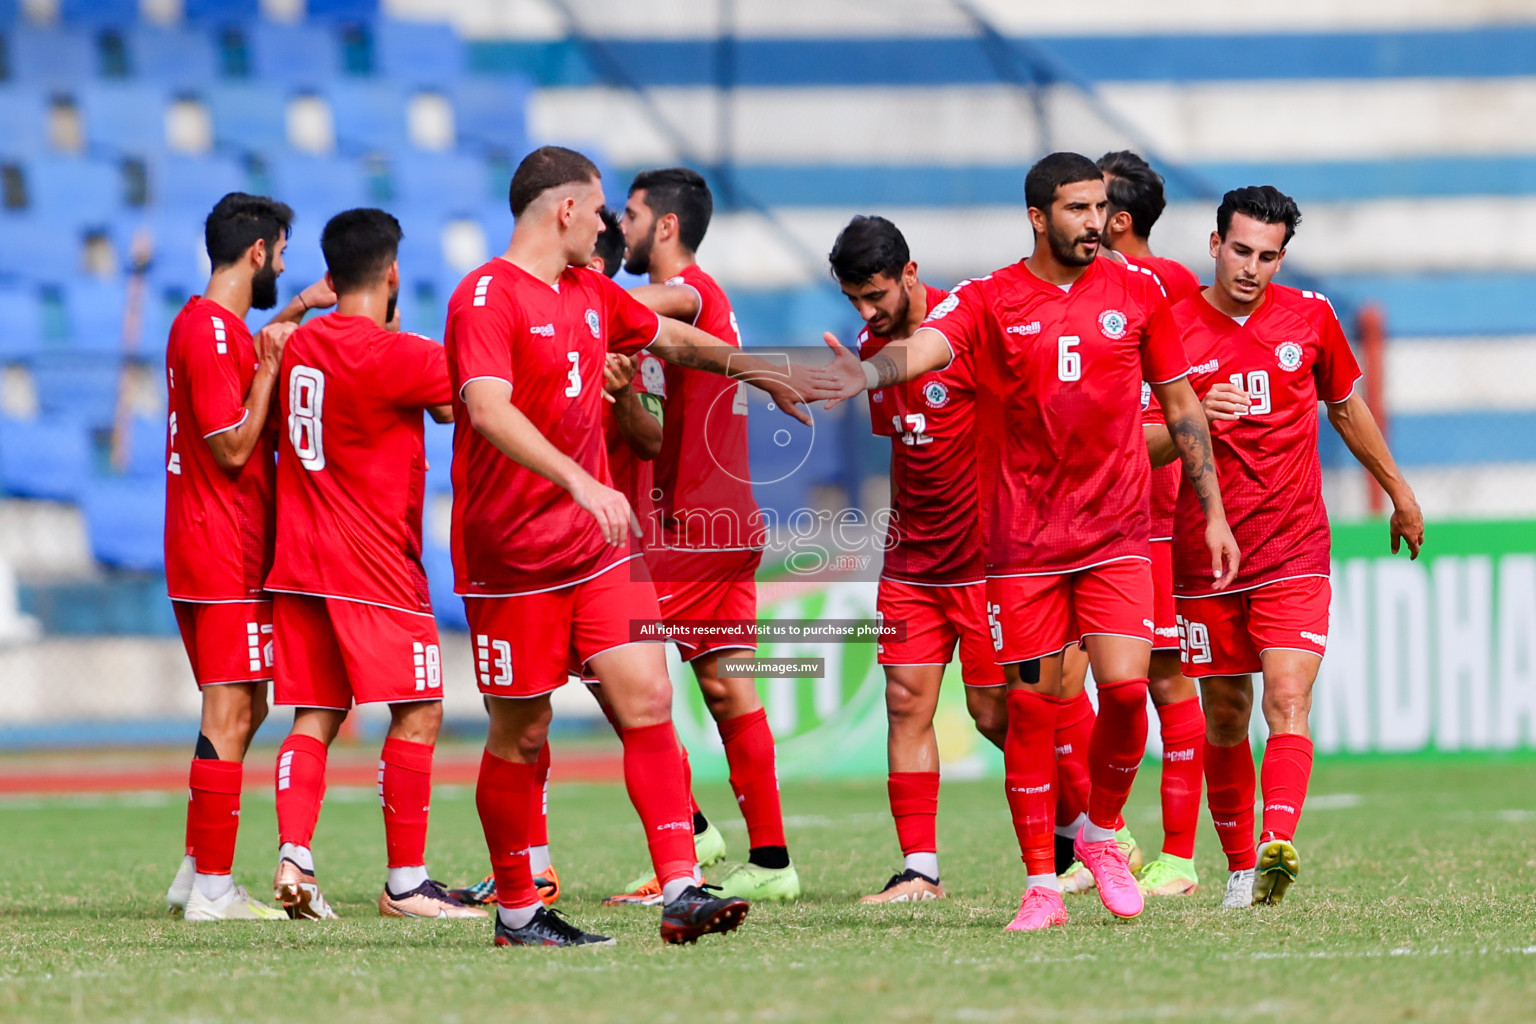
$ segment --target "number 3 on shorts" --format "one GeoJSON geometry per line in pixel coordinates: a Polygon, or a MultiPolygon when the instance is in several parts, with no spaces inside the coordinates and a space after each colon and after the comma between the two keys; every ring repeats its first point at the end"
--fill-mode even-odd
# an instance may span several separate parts
{"type": "Polygon", "coordinates": [[[476,639],[476,666],[481,685],[494,686],[510,686],[512,681],[511,649],[509,642],[502,640],[494,640],[484,634],[477,634],[476,639]]]}

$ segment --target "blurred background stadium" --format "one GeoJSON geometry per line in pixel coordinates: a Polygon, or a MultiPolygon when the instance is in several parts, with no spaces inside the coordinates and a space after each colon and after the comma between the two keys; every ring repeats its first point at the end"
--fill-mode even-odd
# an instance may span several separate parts
{"type": "MultiPolygon", "coordinates": [[[[502,248],[511,228],[505,185],[520,156],[546,141],[576,146],[600,161],[610,201],[620,206],[635,169],[682,162],[709,172],[718,210],[700,259],[731,292],[748,346],[813,344],[825,328],[851,338],[858,323],[826,275],[824,253],[853,213],[885,213],[905,231],[927,280],[942,286],[1020,258],[1030,246],[1021,185],[1028,164],[1051,149],[1138,149],[1166,175],[1171,203],[1152,245],[1209,279],[1205,247],[1216,197],[1235,185],[1271,182],[1298,198],[1305,216],[1284,279],[1330,295],[1368,367],[1370,394],[1431,524],[1425,562],[1386,562],[1377,496],[1326,427],[1322,450],[1335,519],[1368,523],[1338,531],[1334,641],[1317,709],[1320,749],[1361,751],[1536,746],[1536,143],[1536,6],[1532,0],[1300,0],[1262,7],[1183,0],[1057,4],[1020,0],[56,0],[0,2],[0,749],[191,742],[197,702],[161,577],[165,415],[162,357],[170,319],[207,278],[200,223],[227,190],[273,193],[299,212],[281,284],[284,301],[323,272],[317,232],[333,212],[379,204],[401,219],[404,326],[440,338],[446,298],[462,274],[502,248]]],[[[804,771],[855,770],[816,759],[832,734],[882,742],[873,659],[842,651],[831,680],[766,683],[780,736],[801,739],[804,771]]],[[[820,415],[815,458],[758,494],[773,509],[867,507],[880,503],[886,454],[860,407],[820,415]]],[[[450,715],[473,729],[480,715],[447,557],[449,429],[429,427],[428,567],[445,636],[450,715]]],[[[864,608],[868,589],[783,597],[794,616],[864,608]]],[[[770,434],[786,421],[753,415],[754,465],[762,479],[781,476],[770,434]]],[[[591,718],[590,701],[571,693],[565,712],[591,718]]]]}

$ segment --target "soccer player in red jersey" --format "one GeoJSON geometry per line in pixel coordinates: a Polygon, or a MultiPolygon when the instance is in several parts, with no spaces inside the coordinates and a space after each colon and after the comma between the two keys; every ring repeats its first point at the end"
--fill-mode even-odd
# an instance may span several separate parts
{"type": "Polygon", "coordinates": [[[294,331],[284,354],[279,387],[282,433],[276,488],[278,513],[275,558],[266,586],[274,594],[275,704],[295,707],[293,727],[280,749],[275,771],[280,850],[273,890],[291,918],[334,918],[318,888],[310,846],[324,796],[327,752],[354,704],[386,703],[392,716],[379,761],[379,792],[385,826],[389,876],[377,904],[382,917],[486,917],[454,900],[429,878],[424,862],[433,752],[441,717],[441,652],[421,561],[425,465],[422,412],[433,409],[446,421],[451,393],[444,349],[425,337],[392,329],[399,286],[399,222],[381,209],[355,209],[333,216],[320,235],[329,280],[338,296],[337,310],[294,331]]]}
{"type": "MultiPolygon", "coordinates": [[[[658,591],[665,622],[685,632],[674,640],[691,666],[721,737],[730,770],[730,781],[748,827],[749,855],[745,863],[733,865],[719,881],[722,892],[751,900],[786,900],[800,896],[799,876],[789,856],[783,825],[772,732],[753,679],[721,676],[719,662],[728,652],[756,651],[756,636],[745,630],[705,640],[686,638],[687,623],[756,621],[756,574],[765,540],[762,518],[752,491],[747,439],[747,395],[743,382],[689,368],[673,367],[666,370],[662,447],[653,464],[660,537],[653,568],[659,570],[658,591]]],[[[623,217],[628,273],[649,275],[651,284],[634,289],[633,296],[658,313],[691,324],[736,350],[742,346],[735,315],[724,291],[695,261],[713,212],[712,194],[701,174],[683,167],[644,171],[633,179],[623,217]]]]}
{"type": "Polygon", "coordinates": [[[275,435],[268,418],[283,344],[306,309],[334,302],[323,283],[310,286],[253,339],[244,319],[250,310],[274,307],[292,210],[273,199],[234,192],[220,199],[205,221],[205,240],[213,271],[204,293],[190,299],[172,324],[166,357],[169,402],[165,545],[168,590],[202,700],[200,732],[190,770],[185,857],[167,894],[167,906],[193,920],[282,918],[282,913],[251,898],[243,887],[234,886],[230,874],[237,836],[245,752],[267,712],[267,682],[272,677],[271,604],[262,584],[272,556],[275,435]]]}
{"type": "MultiPolygon", "coordinates": [[[[940,777],[938,748],[933,723],[944,673],[958,644],[968,709],[980,732],[1001,749],[1006,733],[1006,701],[1003,672],[994,660],[986,613],[985,579],[976,491],[974,388],[968,355],[939,370],[869,394],[872,431],[891,438],[891,522],[877,599],[877,616],[886,625],[902,624],[904,639],[882,641],[876,655],[885,672],[888,725],[888,796],[905,863],[880,892],[863,896],[861,903],[913,902],[945,897],[939,874],[936,825],[940,777]]],[[[843,229],[828,256],[833,275],[867,327],[859,335],[859,355],[868,359],[892,341],[908,339],[948,294],[921,281],[903,234],[884,217],[858,216],[843,229]]]]}
{"type": "MultiPolygon", "coordinates": [[[[1137,872],[1139,885],[1146,895],[1181,895],[1193,893],[1199,884],[1193,857],[1200,807],[1204,718],[1194,683],[1181,674],[1173,591],[1171,546],[1174,506],[1181,475],[1179,466],[1172,462],[1153,466],[1151,493],[1151,548],[1154,591],[1154,638],[1148,688],[1159,717],[1163,750],[1160,786],[1165,839],[1159,857],[1137,872]]],[[[1105,154],[1097,163],[1105,175],[1108,204],[1101,256],[1152,269],[1160,279],[1172,305],[1197,292],[1200,286],[1194,274],[1177,262],[1152,255],[1148,236],[1166,206],[1162,178],[1140,156],[1127,150],[1105,154]]],[[[1058,775],[1057,859],[1071,861],[1070,847],[1079,819],[1086,810],[1087,775],[1086,749],[1094,715],[1083,687],[1087,658],[1078,651],[1069,651],[1064,662],[1063,699],[1057,725],[1058,775]]],[[[1143,423],[1151,443],[1159,443],[1174,458],[1160,410],[1148,384],[1142,387],[1143,423]]],[[[1074,862],[1062,877],[1064,892],[1080,891],[1092,886],[1091,874],[1074,862]]],[[[1142,855],[1128,829],[1121,828],[1117,833],[1134,869],[1142,855]]]]}
{"type": "Polygon", "coordinates": [[[508,192],[515,227],[506,252],[468,274],[450,299],[447,344],[455,404],[453,551],[457,591],[465,596],[480,689],[489,697],[490,728],[476,795],[498,890],[495,941],[500,945],[573,945],[612,941],[582,931],[541,905],[528,861],[537,763],[548,733],[551,692],[590,663],[621,726],[626,787],[641,819],[663,894],[661,933],[666,942],[684,942],[737,927],[747,912],[746,900],[714,897],[699,887],[682,753],[671,719],[671,695],[655,591],[633,538],[639,529],[625,496],[609,486],[601,415],[603,372],[609,350],[631,355],[646,346],[667,361],[748,376],[788,413],[809,418],[796,404],[809,385],[808,375],[773,374],[763,361],[735,357],[735,349],[685,324],[659,317],[587,264],[603,226],[601,181],[596,165],[575,151],[548,145],[520,162],[508,192]]]}
{"type": "Polygon", "coordinates": [[[1312,689],[1328,639],[1330,596],[1330,534],[1318,455],[1318,401],[1326,403],[1329,421],[1394,503],[1389,532],[1394,554],[1405,540],[1412,558],[1418,556],[1424,533],[1422,514],[1358,388],[1360,373],[1333,308],[1324,295],[1272,283],[1301,215],[1294,201],[1271,186],[1253,186],[1225,193],[1210,242],[1215,283],[1175,307],[1175,318],[1193,367],[1190,377],[1213,422],[1212,439],[1235,535],[1248,555],[1230,587],[1216,595],[1203,569],[1194,495],[1181,492],[1175,522],[1175,585],[1185,673],[1200,680],[1208,725],[1204,753],[1208,801],[1230,870],[1223,907],[1279,902],[1300,870],[1293,841],[1306,794],[1313,756],[1308,724],[1312,689]],[[1248,738],[1253,672],[1263,673],[1262,711],[1270,732],[1262,767],[1263,818],[1258,848],[1254,850],[1254,764],[1248,738]]]}
{"type": "Polygon", "coordinates": [[[1008,681],[1007,793],[1029,878],[1027,890],[1010,930],[1035,930],[1067,922],[1054,863],[1054,736],[1061,672],[1043,672],[1038,662],[1077,642],[1086,646],[1101,698],[1089,750],[1091,785],[1087,822],[1076,840],[1076,853],[1093,874],[1104,905],[1121,918],[1139,915],[1144,901],[1115,838],[1115,826],[1144,751],[1148,668],[1153,626],[1149,541],[1150,468],[1137,400],[1143,379],[1150,382],[1206,518],[1207,572],[1223,587],[1240,560],[1222,509],[1204,414],[1186,379],[1188,368],[1160,282],[1151,271],[1096,258],[1107,205],[1102,174],[1091,159],[1060,152],[1041,159],[1024,183],[1036,245],[1030,258],[957,287],[909,340],[890,343],[864,363],[827,335],[835,359],[809,385],[833,402],[937,370],[962,353],[971,353],[976,379],[990,383],[977,392],[978,471],[993,653],[1008,681]]]}

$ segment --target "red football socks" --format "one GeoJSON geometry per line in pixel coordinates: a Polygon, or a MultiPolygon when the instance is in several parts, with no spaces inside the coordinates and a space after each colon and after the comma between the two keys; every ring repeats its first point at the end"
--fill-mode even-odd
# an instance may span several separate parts
{"type": "Polygon", "coordinates": [[[1055,872],[1054,838],[1055,804],[1053,780],[1056,774],[1053,742],[1060,700],[1025,689],[1014,689],[1008,693],[1008,728],[1003,752],[1004,756],[1006,793],[1012,819],[1027,873],[1031,875],[1047,875],[1055,872]]]}
{"type": "Polygon", "coordinates": [[[1256,786],[1254,762],[1249,742],[1246,738],[1237,744],[1227,747],[1215,746],[1207,738],[1204,742],[1204,762],[1208,803],[1216,830],[1231,871],[1251,869],[1256,865],[1256,852],[1254,842],[1254,802],[1256,786]]]}
{"type": "Polygon", "coordinates": [[[532,822],[530,834],[530,847],[549,846],[547,821],[548,803],[548,785],[551,763],[550,745],[547,741],[541,749],[535,764],[535,790],[532,803],[532,822]]]}
{"type": "Polygon", "coordinates": [[[776,768],[775,746],[765,709],[760,709],[717,723],[729,766],[730,782],[747,824],[750,849],[786,846],[776,768]]]}
{"type": "MultiPolygon", "coordinates": [[[[691,767],[686,749],[679,738],[679,749],[683,760],[685,785],[688,791],[689,810],[691,815],[697,815],[701,812],[692,792],[692,782],[691,767]]],[[[608,703],[600,701],[599,705],[609,723],[622,741],[623,729],[618,720],[616,714],[608,703]]]]}
{"type": "Polygon", "coordinates": [[[1124,825],[1120,813],[1128,797],[1144,754],[1148,727],[1146,709],[1148,679],[1138,678],[1110,684],[1100,684],[1098,688],[1099,708],[1090,743],[1088,760],[1091,783],[1088,811],[1089,821],[1095,825],[1114,830],[1124,825]]]}
{"type": "Polygon", "coordinates": [[[936,822],[940,777],[939,772],[892,772],[887,775],[889,800],[898,839],[903,855],[918,853],[937,853],[936,822]]]}
{"type": "Polygon", "coordinates": [[[189,776],[190,801],[188,811],[187,840],[189,853],[197,859],[197,873],[209,875],[228,875],[231,871],[238,830],[243,774],[243,766],[240,762],[198,758],[192,760],[189,776]]]}
{"type": "Polygon", "coordinates": [[[1054,743],[1057,766],[1056,819],[1057,826],[1069,826],[1087,811],[1090,783],[1087,758],[1095,717],[1094,709],[1086,693],[1080,693],[1076,697],[1060,700],[1054,735],[1054,743]]]}
{"type": "Polygon", "coordinates": [[[1263,758],[1261,777],[1263,798],[1263,813],[1260,843],[1275,839],[1291,840],[1295,834],[1306,796],[1313,759],[1313,744],[1310,739],[1296,734],[1277,734],[1269,737],[1263,758]]]}
{"type": "Polygon", "coordinates": [[[536,771],[536,765],[503,760],[486,751],[483,756],[476,788],[476,802],[495,878],[498,905],[510,908],[524,908],[537,905],[540,899],[534,884],[528,854],[536,771]]]}
{"type": "Polygon", "coordinates": [[[640,817],[658,881],[663,885],[683,877],[693,877],[696,865],[692,823],[685,786],[681,746],[672,723],[668,721],[649,726],[622,728],[624,777],[628,794],[640,817]]]}
{"type": "Polygon", "coordinates": [[[327,756],[327,746],[316,738],[301,734],[290,734],[280,748],[276,768],[276,783],[275,796],[280,842],[306,847],[311,845],[325,790],[325,775],[327,756]]]}
{"type": "Polygon", "coordinates": [[[1171,856],[1190,859],[1194,853],[1203,778],[1203,754],[1206,723],[1198,697],[1157,707],[1163,748],[1160,790],[1164,833],[1163,851],[1171,856]]]}
{"type": "Polygon", "coordinates": [[[378,788],[384,819],[388,868],[417,867],[425,864],[425,851],[431,795],[431,774],[434,749],[433,745],[386,737],[379,762],[378,788]]]}

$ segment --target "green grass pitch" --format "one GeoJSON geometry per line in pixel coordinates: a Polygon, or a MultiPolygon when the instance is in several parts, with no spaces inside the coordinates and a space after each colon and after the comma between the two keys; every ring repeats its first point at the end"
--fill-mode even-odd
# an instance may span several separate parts
{"type": "MultiPolygon", "coordinates": [[[[192,925],[163,915],[162,893],[179,859],[183,812],[179,796],[0,801],[0,1021],[560,1021],[1207,1021],[1530,1021],[1536,1018],[1536,759],[1323,761],[1299,835],[1303,875],[1282,906],[1227,913],[1217,908],[1224,873],[1214,834],[1204,825],[1197,857],[1205,888],[1193,898],[1157,901],[1135,922],[1112,921],[1094,894],[1070,898],[1070,926],[1030,937],[1004,933],[1024,881],[998,781],[945,783],[939,835],[948,901],[903,907],[855,907],[856,897],[883,882],[899,861],[881,783],[787,783],[783,791],[791,844],[808,896],[796,905],[757,906],[739,933],[680,948],[659,943],[655,911],[602,909],[597,901],[643,867],[640,829],[617,784],[557,784],[551,795],[551,834],[566,890],[559,906],[582,924],[618,937],[617,948],[584,950],[495,949],[488,923],[380,920],[373,905],[382,882],[383,841],[376,797],[364,791],[332,792],[315,842],[321,879],[344,921],[192,925]]],[[[457,883],[483,874],[485,855],[470,790],[445,788],[435,795],[430,850],[434,875],[457,883]]],[[[275,830],[271,800],[247,799],[236,879],[259,893],[270,883],[275,830]]],[[[1156,767],[1148,767],[1126,816],[1145,842],[1156,846],[1156,767]]],[[[726,788],[708,786],[700,794],[740,856],[746,839],[726,788]]]]}

